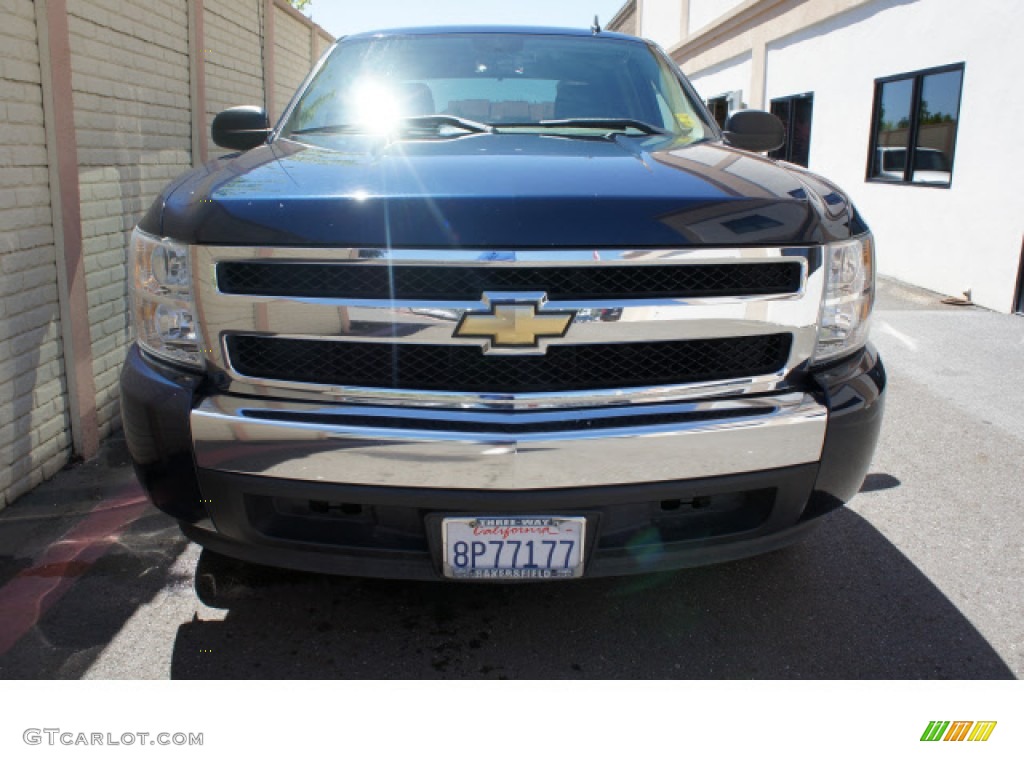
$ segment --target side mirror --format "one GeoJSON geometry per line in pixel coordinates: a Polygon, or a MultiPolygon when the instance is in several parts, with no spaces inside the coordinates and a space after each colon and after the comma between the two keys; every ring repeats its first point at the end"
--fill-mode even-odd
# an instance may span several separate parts
{"type": "Polygon", "coordinates": [[[781,120],[770,113],[758,110],[739,110],[728,117],[723,133],[726,143],[737,148],[755,152],[765,152],[777,149],[785,144],[785,128],[781,120]]]}
{"type": "Polygon", "coordinates": [[[252,106],[239,106],[222,111],[214,118],[211,129],[212,139],[217,145],[225,148],[245,151],[265,143],[270,131],[269,119],[262,107],[252,106]]]}

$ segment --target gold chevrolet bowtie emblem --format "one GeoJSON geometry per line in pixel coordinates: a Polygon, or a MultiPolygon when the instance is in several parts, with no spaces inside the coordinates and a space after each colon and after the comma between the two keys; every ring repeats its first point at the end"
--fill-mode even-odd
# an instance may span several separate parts
{"type": "Polygon", "coordinates": [[[575,312],[559,313],[542,313],[536,303],[505,303],[495,302],[488,312],[465,312],[453,335],[457,337],[490,339],[490,348],[524,348],[537,347],[539,338],[550,337],[558,338],[565,335],[574,317],[575,312]]]}

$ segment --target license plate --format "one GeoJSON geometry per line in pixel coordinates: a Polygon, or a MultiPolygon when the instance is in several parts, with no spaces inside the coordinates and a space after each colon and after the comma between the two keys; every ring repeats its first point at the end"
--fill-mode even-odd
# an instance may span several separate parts
{"type": "Polygon", "coordinates": [[[580,577],[583,572],[583,553],[585,517],[451,517],[443,519],[443,571],[445,576],[454,579],[542,580],[580,577]]]}

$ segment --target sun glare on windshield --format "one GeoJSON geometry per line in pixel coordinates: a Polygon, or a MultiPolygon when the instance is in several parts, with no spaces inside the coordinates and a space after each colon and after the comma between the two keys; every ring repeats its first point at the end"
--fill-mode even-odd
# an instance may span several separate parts
{"type": "Polygon", "coordinates": [[[343,40],[300,96],[282,132],[285,136],[301,134],[313,141],[335,142],[338,135],[361,133],[448,137],[462,133],[555,132],[567,137],[605,135],[610,131],[640,135],[664,135],[689,143],[713,134],[668,62],[643,41],[565,35],[486,33],[462,33],[447,35],[401,35],[343,40]]]}
{"type": "Polygon", "coordinates": [[[355,84],[352,91],[352,107],[356,123],[369,132],[383,134],[394,132],[399,128],[402,112],[400,101],[393,87],[374,79],[364,79],[355,84]]]}

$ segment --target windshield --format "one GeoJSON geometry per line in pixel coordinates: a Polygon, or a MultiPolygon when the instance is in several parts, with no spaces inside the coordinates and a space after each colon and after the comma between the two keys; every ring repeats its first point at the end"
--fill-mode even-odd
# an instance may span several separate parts
{"type": "Polygon", "coordinates": [[[281,132],[284,136],[300,133],[310,137],[320,132],[386,132],[403,129],[413,122],[421,130],[427,121],[436,133],[449,134],[493,128],[499,132],[536,131],[567,133],[664,133],[693,142],[712,134],[668,65],[645,44],[627,40],[547,34],[459,33],[358,38],[338,45],[297,102],[281,132]],[[460,119],[443,121],[409,120],[428,115],[444,115],[460,119]]]}

